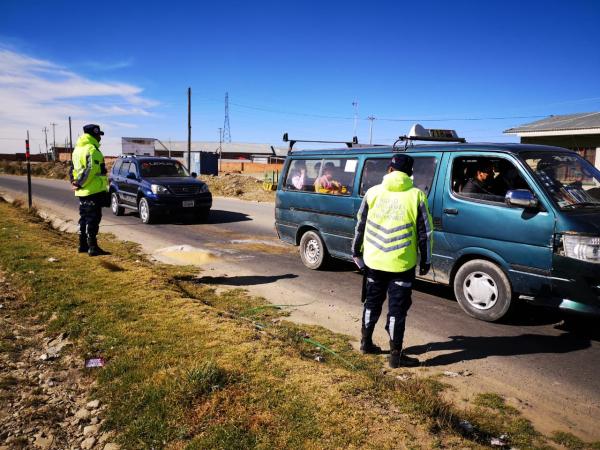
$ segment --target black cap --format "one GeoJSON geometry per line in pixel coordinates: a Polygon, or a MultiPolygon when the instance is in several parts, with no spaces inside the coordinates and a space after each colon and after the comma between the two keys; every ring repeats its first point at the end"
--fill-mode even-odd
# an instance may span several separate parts
{"type": "Polygon", "coordinates": [[[394,170],[403,172],[410,176],[412,176],[414,159],[410,156],[405,154],[398,154],[393,156],[388,166],[394,169],[394,170]]]}
{"type": "Polygon", "coordinates": [[[96,124],[88,124],[83,127],[84,134],[85,133],[98,136],[99,135],[104,135],[104,132],[100,130],[100,126],[96,124]]]}

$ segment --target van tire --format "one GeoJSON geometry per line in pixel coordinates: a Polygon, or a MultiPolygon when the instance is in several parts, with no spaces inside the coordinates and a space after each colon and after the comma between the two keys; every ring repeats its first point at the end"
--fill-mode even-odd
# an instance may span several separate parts
{"type": "Polygon", "coordinates": [[[499,266],[487,260],[475,259],[467,262],[460,267],[455,275],[453,285],[455,295],[461,308],[469,315],[480,320],[491,322],[498,321],[507,315],[511,307],[513,294],[509,279],[499,266]]]}
{"type": "Polygon", "coordinates": [[[327,249],[322,239],[318,233],[314,231],[308,231],[302,235],[299,247],[300,256],[303,263],[308,269],[316,270],[324,267],[328,257],[327,249]]]}

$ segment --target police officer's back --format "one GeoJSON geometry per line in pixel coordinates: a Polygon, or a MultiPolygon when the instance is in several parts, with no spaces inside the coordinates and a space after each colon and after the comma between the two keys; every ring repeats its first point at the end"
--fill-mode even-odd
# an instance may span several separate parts
{"type": "Polygon", "coordinates": [[[362,323],[361,352],[366,353],[378,353],[382,350],[373,344],[372,335],[387,294],[389,305],[389,311],[386,326],[390,339],[390,366],[394,368],[400,365],[410,366],[418,364],[418,360],[402,353],[406,314],[411,304],[411,296],[418,256],[417,249],[420,255],[420,274],[424,275],[429,271],[430,265],[432,229],[432,220],[429,213],[426,195],[420,190],[414,187],[411,179],[413,160],[409,155],[401,154],[393,157],[382,183],[369,189],[365,195],[358,214],[358,219],[352,251],[354,259],[358,266],[366,271],[366,295],[362,323]]]}
{"type": "Polygon", "coordinates": [[[99,149],[101,137],[104,133],[97,124],[90,124],[83,127],[84,134],[79,137],[72,155],[70,178],[72,187],[80,201],[80,218],[79,222],[80,230],[79,252],[88,252],[90,256],[94,256],[107,253],[100,249],[97,243],[97,236],[102,215],[102,207],[107,206],[108,191],[107,174],[103,156],[99,149]]]}

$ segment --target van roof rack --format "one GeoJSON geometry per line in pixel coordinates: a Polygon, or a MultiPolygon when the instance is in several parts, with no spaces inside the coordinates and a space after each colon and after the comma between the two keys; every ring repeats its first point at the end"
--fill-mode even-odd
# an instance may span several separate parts
{"type": "Polygon", "coordinates": [[[313,143],[328,143],[345,144],[348,148],[352,148],[353,146],[358,145],[358,139],[355,135],[350,142],[346,141],[336,141],[314,140],[293,139],[289,139],[287,132],[283,134],[283,142],[289,142],[289,146],[288,153],[289,153],[293,150],[293,146],[298,142],[313,143]]]}

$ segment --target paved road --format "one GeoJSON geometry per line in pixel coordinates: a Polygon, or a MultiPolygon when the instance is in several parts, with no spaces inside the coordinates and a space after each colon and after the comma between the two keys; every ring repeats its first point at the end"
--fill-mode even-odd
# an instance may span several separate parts
{"type": "MultiPolygon", "coordinates": [[[[516,316],[507,323],[494,324],[477,321],[463,314],[448,288],[421,282],[415,291],[408,321],[407,344],[426,364],[420,371],[429,374],[470,369],[475,375],[449,379],[457,388],[454,399],[469,398],[476,392],[491,391],[502,393],[544,432],[549,433],[557,429],[569,430],[587,439],[600,439],[600,432],[595,425],[600,422],[600,332],[579,322],[575,325],[562,326],[559,314],[527,306],[521,307],[516,316]]],[[[229,286],[242,286],[277,303],[311,304],[297,308],[292,317],[304,322],[321,324],[333,330],[355,336],[359,334],[360,307],[358,298],[361,279],[349,264],[340,263],[328,271],[310,271],[302,266],[295,248],[280,244],[275,235],[273,225],[273,205],[216,197],[209,223],[163,223],[149,226],[143,225],[133,213],[117,218],[106,209],[101,231],[114,233],[120,238],[138,242],[150,253],[173,245],[187,245],[207,250],[218,256],[203,265],[203,282],[229,286]]],[[[33,179],[34,203],[72,223],[76,221],[76,202],[65,181],[33,179]]],[[[26,192],[24,177],[0,176],[0,191],[14,194],[26,192]]],[[[380,324],[376,340],[385,345],[386,339],[380,324]]]]}

